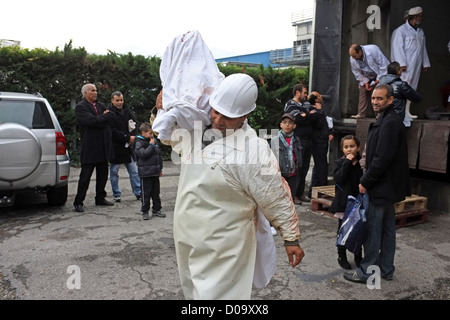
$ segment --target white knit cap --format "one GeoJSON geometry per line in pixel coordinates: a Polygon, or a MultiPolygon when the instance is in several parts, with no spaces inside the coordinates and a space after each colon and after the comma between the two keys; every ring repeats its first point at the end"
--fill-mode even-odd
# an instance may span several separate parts
{"type": "Polygon", "coordinates": [[[409,15],[411,16],[419,14],[423,12],[422,8],[420,7],[413,7],[415,8],[411,8],[409,11],[409,15]]]}

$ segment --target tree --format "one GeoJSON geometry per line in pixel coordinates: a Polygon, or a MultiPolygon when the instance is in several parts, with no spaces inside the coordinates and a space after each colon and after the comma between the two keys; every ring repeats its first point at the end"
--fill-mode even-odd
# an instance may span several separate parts
{"type": "MultiPolygon", "coordinates": [[[[111,93],[115,91],[122,91],[126,103],[135,113],[139,124],[149,120],[151,111],[155,104],[156,98],[162,87],[159,72],[161,58],[155,56],[151,57],[145,57],[141,55],[121,54],[109,51],[107,55],[88,54],[85,48],[73,48],[70,40],[61,51],[58,47],[53,51],[42,49],[24,49],[17,46],[0,47],[0,91],[25,92],[39,92],[50,102],[60,122],[67,140],[72,164],[79,165],[79,159],[77,122],[74,112],[75,105],[82,99],[81,90],[82,86],[87,83],[94,83],[98,90],[98,100],[109,105],[111,93]]],[[[235,73],[243,72],[249,74],[257,83],[259,92],[256,109],[249,117],[250,124],[255,130],[264,129],[278,129],[285,102],[292,97],[292,88],[297,83],[307,83],[308,71],[293,68],[279,69],[261,67],[256,68],[219,65],[219,69],[225,76],[235,73]]]]}

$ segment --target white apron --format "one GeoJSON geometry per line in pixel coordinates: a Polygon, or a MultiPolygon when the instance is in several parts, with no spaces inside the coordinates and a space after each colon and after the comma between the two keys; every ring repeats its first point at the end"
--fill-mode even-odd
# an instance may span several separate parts
{"type": "MultiPolygon", "coordinates": [[[[177,198],[174,213],[174,236],[178,266],[183,290],[186,299],[225,299],[229,300],[250,299],[253,279],[261,287],[266,285],[275,271],[276,263],[275,247],[271,233],[263,230],[270,230],[268,223],[261,210],[258,214],[257,204],[240,183],[238,179],[234,179],[235,170],[229,170],[227,161],[240,152],[226,144],[215,143],[202,150],[195,148],[183,152],[177,198]],[[259,233],[265,246],[258,247],[260,259],[256,259],[257,252],[256,219],[262,222],[258,227],[262,228],[259,233]],[[255,259],[263,263],[255,269],[258,276],[254,279],[255,259]]],[[[232,135],[228,141],[233,141],[232,135]]],[[[236,139],[243,139],[239,135],[236,139]]]]}

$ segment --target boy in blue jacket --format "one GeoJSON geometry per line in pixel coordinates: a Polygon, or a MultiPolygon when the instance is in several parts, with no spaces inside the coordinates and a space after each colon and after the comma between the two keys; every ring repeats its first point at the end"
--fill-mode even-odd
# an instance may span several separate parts
{"type": "Polygon", "coordinates": [[[162,217],[167,216],[160,211],[162,210],[160,195],[160,182],[159,178],[162,174],[163,163],[160,149],[153,132],[151,124],[147,122],[141,124],[139,128],[141,135],[137,135],[134,144],[134,151],[136,156],[138,171],[141,181],[141,189],[142,201],[141,209],[143,220],[149,220],[153,216],[162,217]],[[152,216],[149,217],[150,204],[150,198],[153,203],[152,212],[152,216]]]}

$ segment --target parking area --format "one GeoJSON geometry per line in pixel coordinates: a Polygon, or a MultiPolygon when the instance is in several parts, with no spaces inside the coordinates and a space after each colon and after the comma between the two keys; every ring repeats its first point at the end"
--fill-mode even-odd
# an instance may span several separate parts
{"type": "MultiPolygon", "coordinates": [[[[95,207],[93,193],[95,181],[91,182],[83,213],[74,212],[72,203],[75,196],[79,169],[71,168],[68,201],[64,207],[49,207],[44,198],[26,196],[14,207],[0,209],[0,281],[2,288],[0,299],[51,300],[184,300],[179,282],[172,231],[172,223],[179,170],[179,166],[165,161],[165,174],[161,179],[161,194],[163,211],[168,217],[143,221],[140,216],[140,204],[131,192],[126,168],[120,169],[120,185],[123,192],[122,201],[111,207],[95,207]]],[[[309,203],[297,206],[301,224],[301,243],[306,255],[302,263],[294,269],[289,266],[280,235],[275,236],[278,253],[277,269],[275,275],[266,288],[253,290],[252,300],[349,300],[450,299],[450,214],[437,214],[430,212],[428,223],[397,229],[396,272],[392,281],[381,280],[379,286],[371,287],[346,281],[342,276],[344,271],[338,265],[335,245],[337,222],[334,218],[312,212],[309,203]]],[[[109,181],[107,185],[108,197],[112,201],[109,181]]]]}

